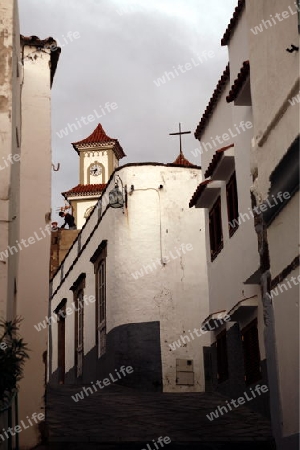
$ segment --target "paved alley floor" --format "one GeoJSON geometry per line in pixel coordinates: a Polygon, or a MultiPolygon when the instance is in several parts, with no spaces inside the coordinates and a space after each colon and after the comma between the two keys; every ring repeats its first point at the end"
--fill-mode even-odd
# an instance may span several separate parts
{"type": "MultiPolygon", "coordinates": [[[[49,446],[40,448],[50,448],[54,450],[66,449],[100,449],[104,450],[125,449],[137,449],[156,450],[153,441],[157,441],[160,436],[164,437],[168,436],[171,440],[171,444],[163,445],[168,449],[191,449],[214,450],[241,449],[245,450],[256,449],[273,449],[270,424],[266,419],[242,406],[211,421],[206,416],[218,407],[224,405],[226,398],[215,394],[201,393],[183,393],[177,394],[140,392],[116,386],[91,394],[76,402],[71,398],[84,387],[65,385],[56,387],[49,387],[47,393],[47,401],[46,418],[48,430],[49,446]]],[[[163,447],[157,444],[159,449],[163,447]]]]}

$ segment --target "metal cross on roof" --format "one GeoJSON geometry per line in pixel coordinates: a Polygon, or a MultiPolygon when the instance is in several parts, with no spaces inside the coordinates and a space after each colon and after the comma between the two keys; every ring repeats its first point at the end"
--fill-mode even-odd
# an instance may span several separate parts
{"type": "Polygon", "coordinates": [[[182,141],[181,136],[184,134],[189,134],[192,132],[190,131],[182,132],[181,129],[181,123],[179,123],[179,132],[175,133],[169,133],[169,135],[179,135],[180,139],[180,154],[182,154],[182,141]]]}

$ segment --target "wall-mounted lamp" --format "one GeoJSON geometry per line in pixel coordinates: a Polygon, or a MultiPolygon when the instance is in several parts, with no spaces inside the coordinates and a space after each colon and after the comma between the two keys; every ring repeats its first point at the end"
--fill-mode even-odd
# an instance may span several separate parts
{"type": "Polygon", "coordinates": [[[120,181],[122,186],[122,191],[119,190],[118,180],[116,178],[115,181],[115,186],[109,193],[109,203],[111,207],[116,208],[122,208],[124,205],[124,199],[123,192],[124,190],[123,183],[119,175],[116,175],[120,181]]]}
{"type": "Polygon", "coordinates": [[[291,44],[291,47],[286,49],[287,52],[292,53],[295,51],[299,52],[297,51],[299,51],[299,47],[294,45],[295,44],[291,44]]]}

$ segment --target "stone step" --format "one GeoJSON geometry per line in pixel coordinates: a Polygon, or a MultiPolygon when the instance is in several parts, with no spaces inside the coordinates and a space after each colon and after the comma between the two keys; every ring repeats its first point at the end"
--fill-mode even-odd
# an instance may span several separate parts
{"type": "MultiPolygon", "coordinates": [[[[248,443],[244,441],[238,442],[217,443],[201,442],[192,442],[194,443],[185,442],[171,443],[156,450],[159,450],[163,449],[166,450],[242,450],[276,450],[275,442],[256,442],[248,443]]],[[[155,447],[148,442],[101,443],[73,442],[58,442],[38,446],[33,450],[80,450],[84,449],[91,450],[155,450],[155,447]],[[147,444],[151,446],[147,448],[147,444]]]]}

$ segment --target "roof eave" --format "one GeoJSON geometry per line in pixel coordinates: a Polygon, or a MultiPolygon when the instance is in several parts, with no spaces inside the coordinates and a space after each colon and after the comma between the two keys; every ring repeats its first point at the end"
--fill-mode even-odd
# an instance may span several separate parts
{"type": "Polygon", "coordinates": [[[227,46],[236,29],[237,26],[243,11],[245,7],[245,0],[239,0],[237,6],[234,11],[233,16],[230,21],[224,34],[221,40],[221,46],[227,46]]]}

